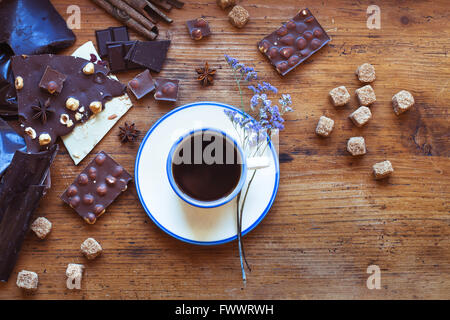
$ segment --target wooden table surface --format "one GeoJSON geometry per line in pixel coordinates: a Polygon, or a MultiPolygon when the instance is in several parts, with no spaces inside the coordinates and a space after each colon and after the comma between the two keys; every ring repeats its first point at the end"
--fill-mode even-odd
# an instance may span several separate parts
{"type": "MultiPolygon", "coordinates": [[[[8,283],[0,283],[0,299],[254,299],[326,299],[330,298],[395,299],[450,298],[449,125],[450,34],[448,1],[380,1],[381,30],[369,30],[366,25],[366,10],[372,1],[240,1],[250,12],[251,20],[245,28],[237,30],[228,23],[227,12],[218,8],[214,0],[188,0],[182,10],[173,9],[170,15],[175,21],[170,27],[161,24],[161,38],[172,38],[172,44],[161,75],[179,79],[183,82],[177,106],[201,100],[213,100],[238,105],[239,100],[231,74],[223,58],[225,52],[258,69],[260,77],[292,95],[296,112],[290,114],[280,142],[281,180],[276,202],[263,222],[245,238],[247,255],[252,268],[247,285],[243,288],[236,242],[214,247],[204,247],[186,244],[168,236],[149,219],[141,206],[133,183],[94,225],[88,225],[71,209],[60,200],[59,196],[98,151],[105,150],[132,173],[141,136],[136,144],[120,145],[117,125],[79,166],[75,166],[62,145],[52,169],[52,188],[40,204],[35,216],[45,216],[53,222],[53,230],[48,239],[41,241],[31,232],[27,236],[14,271],[8,283]],[[304,7],[308,6],[332,38],[330,44],[289,75],[282,79],[257,50],[255,43],[304,7]],[[358,106],[353,91],[361,86],[354,74],[356,67],[365,62],[373,63],[378,76],[373,85],[378,99],[372,108],[373,118],[364,128],[356,128],[347,117],[358,106]],[[203,15],[210,23],[213,33],[210,38],[194,43],[186,32],[185,21],[203,15]],[[39,288],[36,294],[25,297],[15,284],[17,274],[22,268],[39,273],[39,288]],[[417,102],[413,109],[398,117],[392,112],[391,96],[402,89],[410,90],[417,102]],[[83,263],[87,267],[80,292],[66,289],[65,269],[68,263],[83,263]],[[202,88],[195,79],[195,69],[207,60],[218,71],[214,87],[202,88]],[[104,247],[103,256],[88,262],[79,252],[80,243],[87,237],[95,237],[104,247]],[[345,84],[353,97],[348,106],[336,110],[328,100],[329,89],[345,84]],[[392,162],[396,172],[390,179],[378,182],[373,179],[371,165],[387,158],[392,162]],[[346,152],[346,141],[350,136],[365,136],[368,153],[357,160],[346,152]],[[335,120],[335,128],[330,138],[322,140],[313,133],[320,115],[327,115],[335,120]],[[378,265],[381,270],[381,290],[369,290],[366,285],[368,265],[378,265]]],[[[121,25],[87,0],[80,0],[81,29],[75,30],[77,43],[63,53],[69,54],[78,46],[89,40],[95,41],[94,30],[121,25]]],[[[121,121],[135,122],[144,133],[162,116],[174,107],[160,104],[148,97],[137,102],[121,121]]],[[[67,19],[66,9],[73,1],[53,0],[57,10],[67,19]]],[[[131,79],[137,72],[118,74],[122,83],[131,79]]]]}

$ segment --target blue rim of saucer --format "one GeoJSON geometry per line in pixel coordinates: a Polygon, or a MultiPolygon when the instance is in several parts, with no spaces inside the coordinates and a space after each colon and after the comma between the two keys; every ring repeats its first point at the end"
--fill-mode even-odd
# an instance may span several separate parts
{"type": "MultiPolygon", "coordinates": [[[[224,239],[216,241],[197,241],[181,237],[162,226],[151,213],[147,207],[141,193],[138,173],[140,157],[144,146],[151,134],[165,119],[182,110],[193,107],[208,105],[216,106],[235,111],[243,115],[247,115],[246,113],[230,105],[216,102],[205,101],[201,102],[197,102],[181,106],[169,112],[156,121],[147,133],[141,143],[136,157],[135,168],[135,185],[140,202],[150,219],[162,230],[171,236],[181,241],[192,244],[199,245],[218,245],[230,242],[237,239],[237,235],[224,239]]],[[[274,189],[268,204],[262,213],[254,223],[242,232],[242,237],[251,231],[264,219],[271,207],[278,191],[280,175],[279,162],[276,151],[271,141],[270,144],[270,148],[274,157],[276,173],[274,189]]]]}
{"type": "Polygon", "coordinates": [[[221,130],[212,128],[203,128],[191,130],[177,139],[171,148],[166,163],[166,171],[169,183],[176,194],[184,201],[193,206],[204,208],[213,208],[221,206],[227,203],[236,197],[243,187],[246,181],[247,175],[247,168],[245,156],[241,148],[233,137],[221,130]],[[242,159],[241,174],[238,184],[231,193],[219,199],[212,201],[202,201],[194,199],[185,193],[179,188],[174,179],[172,169],[172,161],[174,153],[182,141],[186,138],[200,131],[209,131],[221,134],[231,141],[237,149],[242,159]]]}

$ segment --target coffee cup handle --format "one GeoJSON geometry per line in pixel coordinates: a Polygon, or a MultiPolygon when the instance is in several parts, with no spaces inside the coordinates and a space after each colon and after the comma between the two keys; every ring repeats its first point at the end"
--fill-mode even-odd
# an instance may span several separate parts
{"type": "Polygon", "coordinates": [[[266,157],[249,157],[251,158],[247,158],[246,163],[247,161],[247,169],[250,170],[255,170],[267,167],[271,166],[270,165],[269,159],[266,157]]]}

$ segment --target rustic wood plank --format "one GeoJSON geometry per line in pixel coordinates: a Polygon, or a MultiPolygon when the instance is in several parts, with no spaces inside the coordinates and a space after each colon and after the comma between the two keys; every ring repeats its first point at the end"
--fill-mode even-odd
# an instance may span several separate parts
{"type": "MultiPolygon", "coordinates": [[[[161,75],[180,79],[182,83],[179,105],[200,100],[214,100],[239,105],[239,99],[222,54],[227,53],[258,69],[261,76],[292,96],[296,107],[281,138],[281,185],[275,204],[263,223],[245,238],[248,258],[253,268],[246,287],[242,289],[236,243],[208,248],[188,245],[171,238],[153,224],[140,206],[134,185],[116,201],[96,225],[88,226],[59,199],[59,195],[98,151],[105,150],[132,173],[138,144],[120,147],[115,127],[79,166],[74,167],[63,145],[52,169],[53,186],[35,215],[48,217],[55,226],[48,240],[40,241],[31,233],[27,237],[14,272],[9,282],[0,284],[0,298],[55,299],[63,297],[73,299],[92,299],[231,298],[235,299],[296,298],[429,298],[448,299],[450,295],[449,141],[450,67],[448,52],[450,45],[449,13],[447,1],[386,1],[381,4],[382,30],[369,30],[366,26],[366,11],[369,1],[304,1],[332,37],[332,42],[301,67],[284,78],[279,76],[256,49],[255,43],[298,11],[298,1],[241,1],[251,14],[251,22],[242,30],[235,29],[228,23],[226,13],[218,8],[213,0],[188,1],[182,10],[173,9],[169,15],[176,21],[169,27],[161,23],[161,38],[172,38],[167,62],[161,75]],[[331,106],[327,96],[329,89],[345,84],[352,94],[360,86],[354,74],[356,67],[365,61],[375,64],[378,77],[374,85],[378,100],[372,108],[373,118],[365,128],[356,128],[346,117],[358,106],[353,96],[349,106],[338,110],[331,106]],[[186,32],[185,21],[203,15],[210,21],[213,36],[200,42],[193,42],[186,32]],[[24,268],[39,273],[40,285],[36,295],[25,297],[15,285],[16,273],[24,268]],[[402,89],[410,90],[416,98],[416,107],[399,117],[394,115],[390,102],[392,95],[402,89]],[[65,289],[65,269],[68,263],[85,263],[87,268],[80,292],[65,289]],[[219,71],[214,87],[201,88],[195,79],[195,70],[206,60],[219,71]],[[89,236],[96,238],[104,248],[104,255],[88,263],[79,252],[80,243],[89,236]],[[369,153],[360,159],[354,159],[345,152],[346,139],[355,135],[364,135],[369,153]],[[396,169],[390,180],[378,182],[371,177],[371,164],[388,158],[396,169]],[[335,130],[329,139],[320,139],[313,133],[317,120],[323,113],[336,120],[335,130]],[[382,271],[382,290],[366,289],[366,267],[372,264],[379,265],[382,271]]],[[[78,38],[75,46],[66,51],[67,55],[87,40],[95,40],[94,30],[120,24],[87,0],[79,0],[83,27],[75,32],[78,38]]],[[[141,130],[147,131],[156,120],[172,108],[147,98],[138,102],[122,121],[134,121],[141,130]]],[[[54,0],[55,7],[66,18],[66,8],[74,1],[54,0]]],[[[137,72],[119,74],[121,81],[129,81],[137,72]]]]}

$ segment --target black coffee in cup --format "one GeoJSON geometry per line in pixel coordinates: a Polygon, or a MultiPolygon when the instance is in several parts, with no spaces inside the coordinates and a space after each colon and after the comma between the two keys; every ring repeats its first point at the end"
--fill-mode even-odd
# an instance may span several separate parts
{"type": "Polygon", "coordinates": [[[212,201],[220,199],[230,194],[237,186],[241,178],[242,170],[241,156],[234,143],[218,132],[204,131],[198,131],[184,139],[175,151],[172,160],[172,172],[174,180],[180,190],[190,197],[200,201],[212,201]]]}

